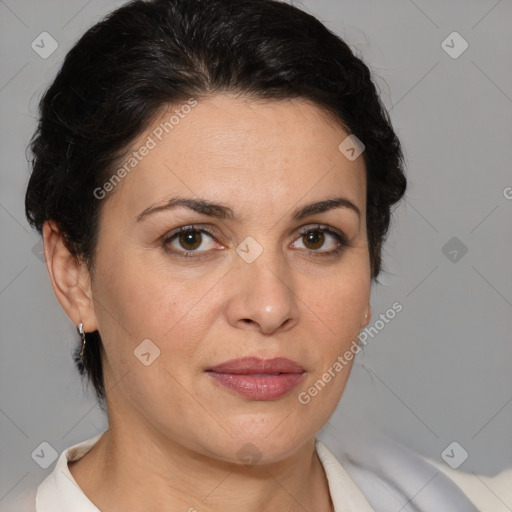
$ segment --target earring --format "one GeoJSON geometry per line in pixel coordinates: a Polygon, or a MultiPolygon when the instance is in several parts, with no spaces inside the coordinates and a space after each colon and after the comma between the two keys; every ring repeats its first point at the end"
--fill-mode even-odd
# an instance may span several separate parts
{"type": "Polygon", "coordinates": [[[80,358],[83,359],[83,355],[86,342],[85,332],[84,332],[83,328],[83,324],[81,321],[79,325],[77,328],[79,333],[82,340],[82,346],[80,354],[80,358]]]}

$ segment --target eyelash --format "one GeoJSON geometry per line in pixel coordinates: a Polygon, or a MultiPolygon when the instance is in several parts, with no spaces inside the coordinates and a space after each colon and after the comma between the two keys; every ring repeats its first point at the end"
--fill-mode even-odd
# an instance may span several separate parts
{"type": "MultiPolygon", "coordinates": [[[[302,228],[299,234],[299,238],[310,232],[316,231],[329,234],[338,242],[338,246],[330,251],[308,250],[314,257],[331,257],[339,254],[345,248],[350,246],[349,242],[344,234],[326,225],[317,224],[302,228]]],[[[170,235],[164,238],[163,245],[166,251],[184,258],[196,257],[201,257],[200,253],[205,251],[191,251],[170,249],[168,245],[171,242],[181,234],[186,233],[198,233],[205,234],[215,240],[215,236],[209,231],[205,229],[193,226],[183,226],[170,233],[170,235]]]]}

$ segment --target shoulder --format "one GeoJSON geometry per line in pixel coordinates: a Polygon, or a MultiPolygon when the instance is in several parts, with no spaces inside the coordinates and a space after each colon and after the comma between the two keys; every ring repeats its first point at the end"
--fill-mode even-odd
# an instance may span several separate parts
{"type": "Polygon", "coordinates": [[[403,510],[407,506],[418,512],[429,512],[433,510],[443,510],[443,512],[479,512],[457,485],[445,474],[425,459],[403,445],[389,438],[361,421],[354,420],[341,431],[337,431],[332,427],[324,429],[319,436],[320,440],[341,464],[376,512],[386,512],[390,510],[403,510]]]}
{"type": "Polygon", "coordinates": [[[87,440],[74,445],[64,450],[60,455],[53,470],[44,480],[39,486],[35,498],[35,512],[68,512],[72,510],[75,512],[100,512],[98,508],[90,501],[75,481],[69,470],[68,462],[78,460],[90,450],[99,440],[104,432],[87,440]]]}

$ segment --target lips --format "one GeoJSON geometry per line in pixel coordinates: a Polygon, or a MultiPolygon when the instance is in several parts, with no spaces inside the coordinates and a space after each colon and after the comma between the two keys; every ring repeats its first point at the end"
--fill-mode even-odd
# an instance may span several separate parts
{"type": "Polygon", "coordinates": [[[208,375],[218,384],[248,399],[261,401],[278,399],[286,395],[298,385],[303,378],[305,371],[300,364],[285,358],[262,359],[252,357],[226,361],[207,370],[208,375]]]}
{"type": "Polygon", "coordinates": [[[250,358],[235,359],[210,368],[208,371],[220,373],[243,374],[249,375],[262,374],[275,374],[284,373],[297,374],[304,373],[304,369],[300,364],[285,358],[262,359],[254,357],[248,357],[250,358]]]}

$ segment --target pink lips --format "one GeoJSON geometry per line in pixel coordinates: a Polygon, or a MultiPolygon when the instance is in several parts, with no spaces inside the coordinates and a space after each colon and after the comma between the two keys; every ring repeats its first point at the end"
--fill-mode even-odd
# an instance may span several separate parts
{"type": "Polygon", "coordinates": [[[305,371],[301,365],[286,358],[262,359],[253,357],[231,360],[211,368],[207,372],[216,382],[237,393],[252,400],[275,400],[285,395],[297,386],[302,379],[305,371]]]}

